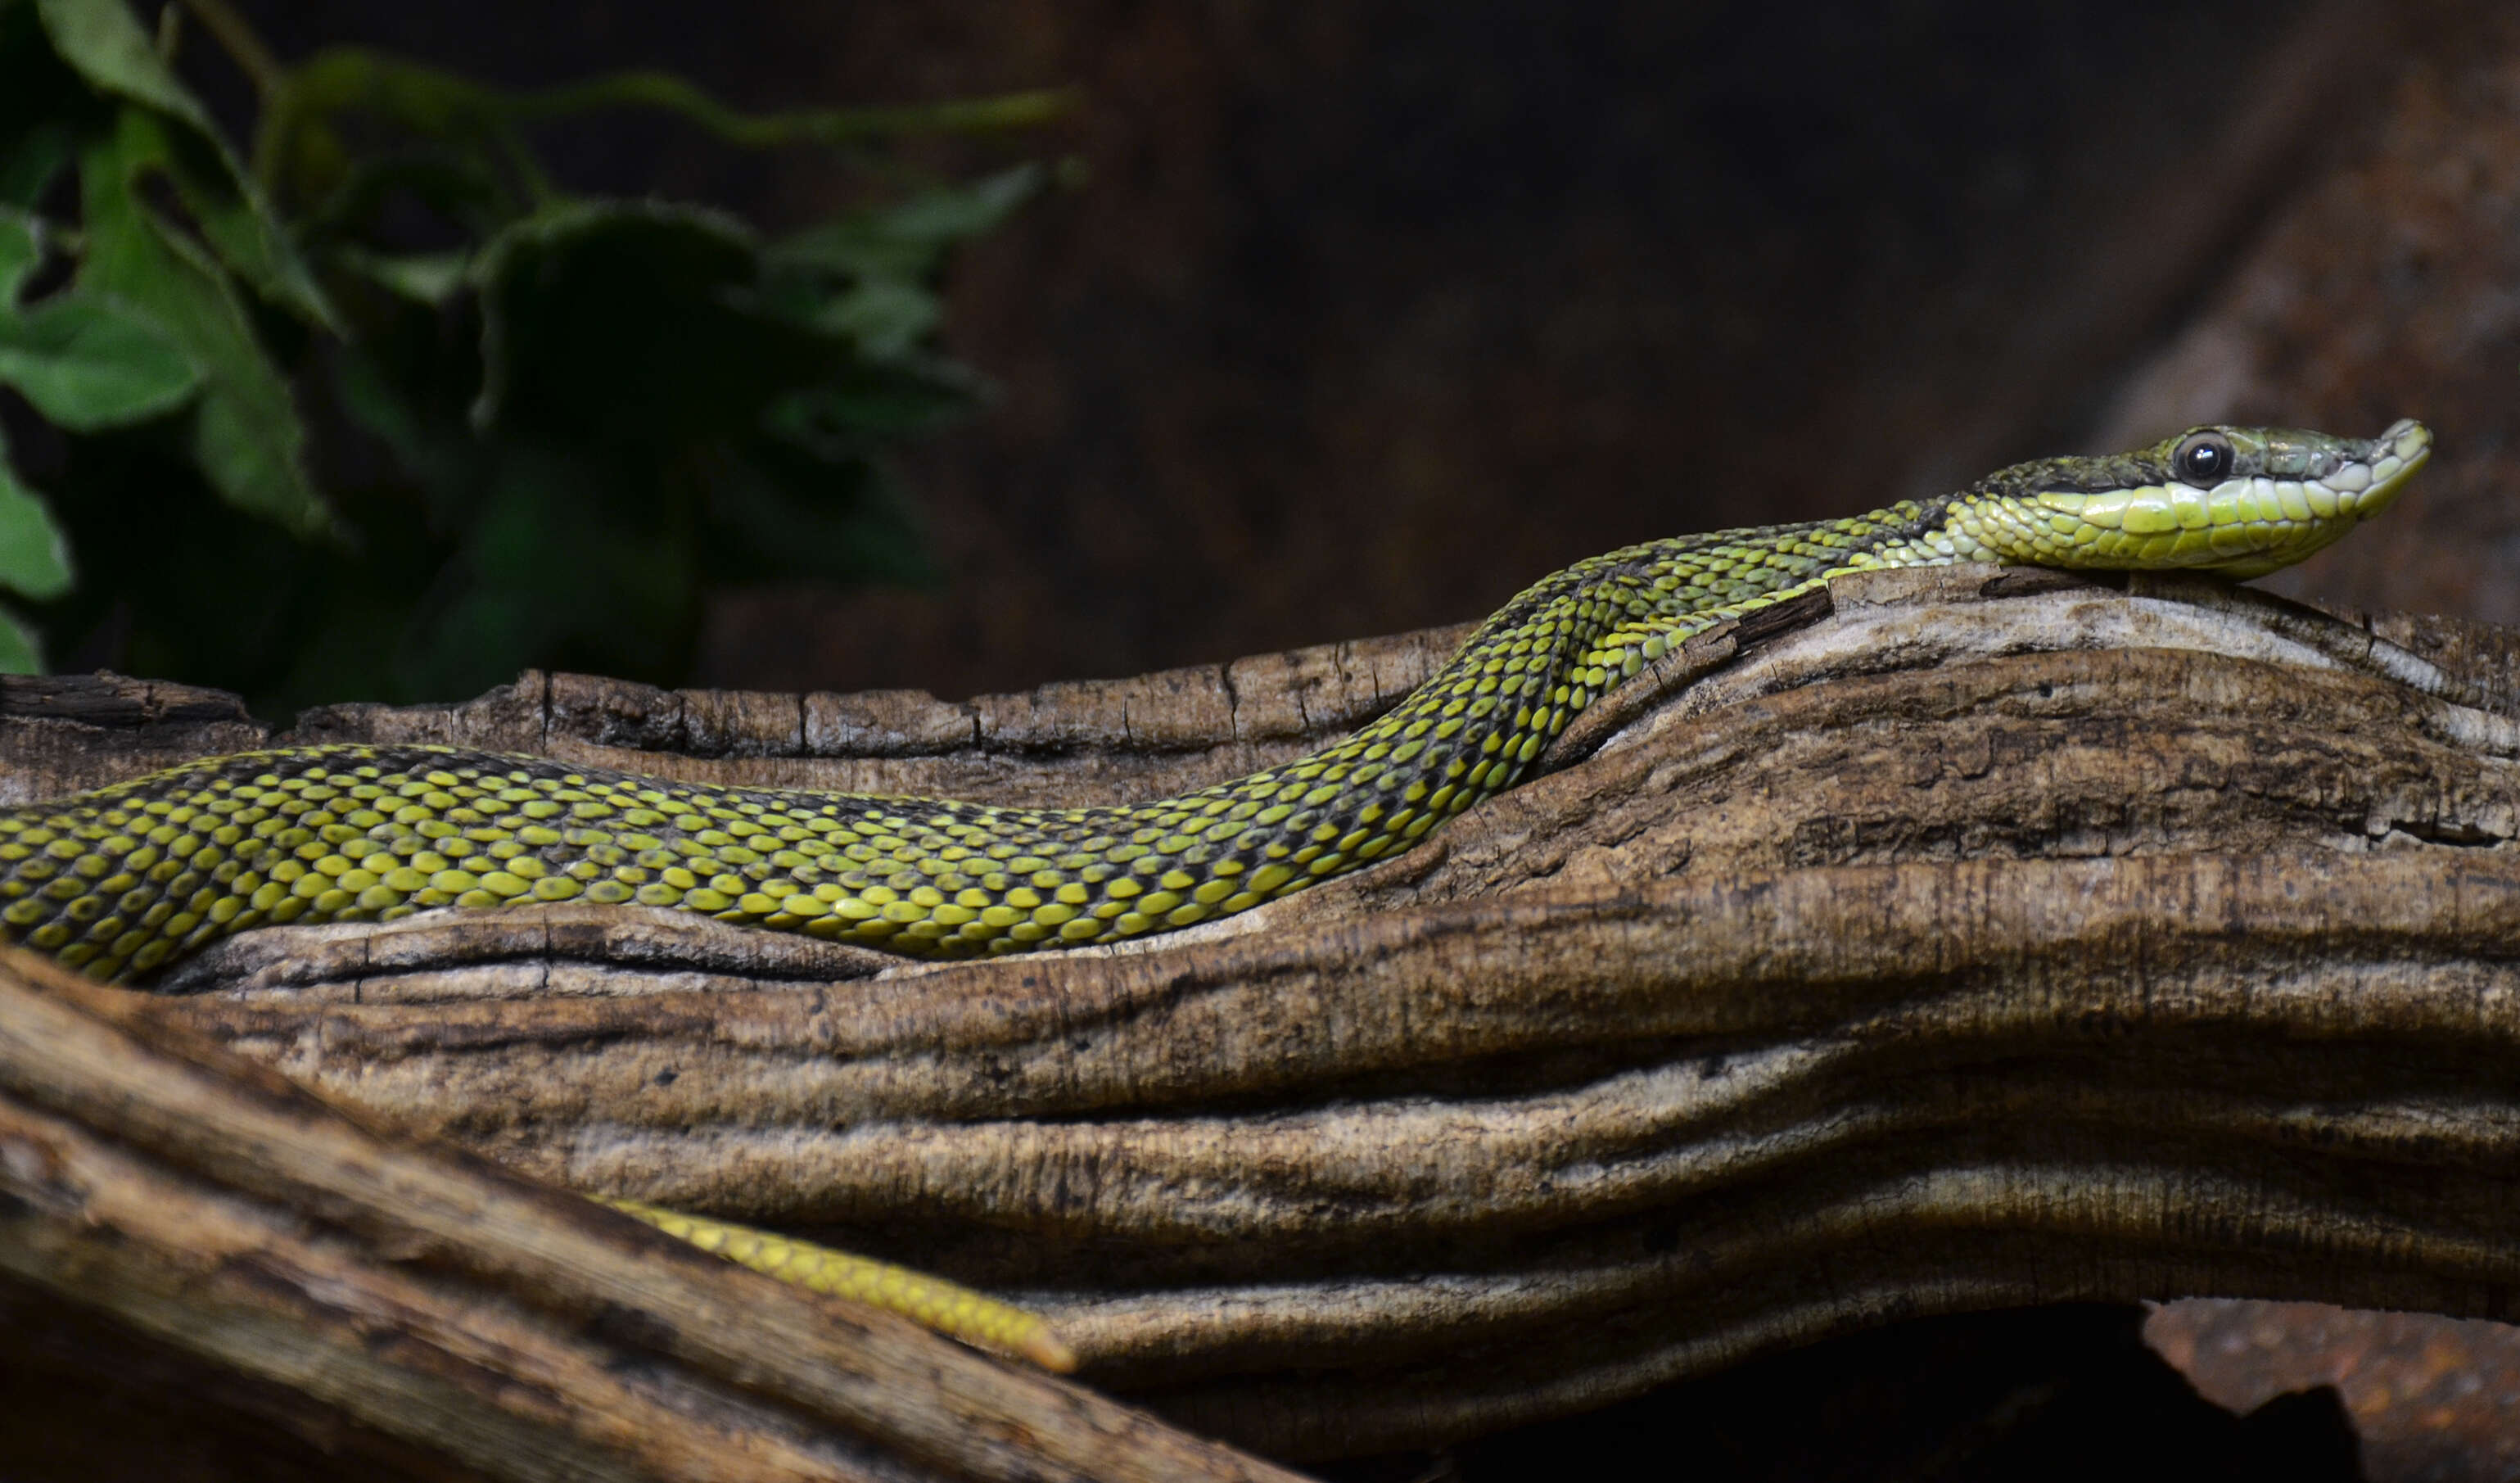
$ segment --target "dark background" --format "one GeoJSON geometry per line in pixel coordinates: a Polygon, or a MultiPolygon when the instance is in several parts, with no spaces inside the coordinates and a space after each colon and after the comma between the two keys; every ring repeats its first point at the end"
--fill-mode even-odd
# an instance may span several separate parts
{"type": "MultiPolygon", "coordinates": [[[[939,147],[947,165],[1072,155],[1087,183],[1040,202],[957,265],[948,345],[997,382],[995,408],[916,451],[905,469],[945,577],[927,592],[728,591],[713,603],[697,683],[778,689],[916,686],[954,697],[1476,617],[1549,568],[1621,543],[1688,530],[1849,512],[1960,482],[2009,460],[2137,438],[2226,412],[2370,432],[2403,412],[2436,420],[2449,464],[2464,456],[2453,411],[2416,384],[2250,385],[2248,375],[2144,397],[2142,375],[2226,295],[2327,178],[2366,160],[2417,74],[2470,66],[2496,8],[2260,0],[1890,0],[1837,4],[1131,4],[1110,0],[930,0],[920,5],[375,3],[371,0],[257,0],[245,6],[286,57],[326,41],[369,41],[519,85],[623,65],[672,66],[747,107],[904,102],[1072,83],[1085,101],[1071,121],[1006,144],[939,147]]],[[[612,116],[552,136],[562,177],[580,189],[716,200],[775,229],[816,219],[862,188],[862,177],[812,152],[746,157],[661,122],[612,116]]],[[[2368,601],[2392,595],[2346,578],[2318,589],[2368,601]]],[[[2509,616],[2471,593],[2427,604],[2509,616]]]]}
{"type": "MultiPolygon", "coordinates": [[[[955,265],[947,345],[997,383],[993,408],[916,450],[904,471],[944,576],[926,591],[728,590],[714,595],[695,683],[787,690],[912,686],[954,697],[1471,618],[1570,559],[1659,534],[1850,512],[1948,487],[2024,456],[2130,446],[2204,419],[2286,422],[2364,433],[2415,414],[2441,434],[2435,470],[2381,524],[2270,585],[2329,601],[2519,621],[2520,17],[2492,0],[1909,0],[1747,4],[928,0],[916,4],[243,0],[283,56],[358,40],[519,85],[632,65],[675,67],[744,108],[918,102],[1066,83],[1084,98],[1071,120],[1012,142],[929,146],[928,164],[968,171],[1024,157],[1080,161],[1083,183],[1039,202],[955,265]]],[[[1851,1441],[1843,1476],[2014,1476],[1951,1452],[2037,1384],[2074,1398],[2075,1423],[2022,1461],[2020,1476],[2053,1476],[2064,1453],[2168,1475],[2253,1476],[2294,1447],[2288,1477],[2351,1475],[2348,1411],[2370,1476],[2486,1477],[2507,1407],[2393,1404],[2377,1340],[2323,1340],[2321,1370],[2227,1403],[2243,1413],[2285,1385],[2345,1382],[2272,1411],[2178,1459],[2159,1371],[2120,1312],[2083,1319],[1823,1347],[1587,1423],[1646,1455],[1681,1427],[1698,1476],[1833,1476],[1807,1451],[1828,1427],[1954,1415],[1912,1448],[1851,1441]],[[1972,1377],[1934,1401],[1903,1387],[1945,1371],[1972,1377]]],[[[558,175],[575,190],[717,201],[777,231],[820,218],[865,190],[865,176],[815,153],[741,155],[661,121],[610,117],[550,134],[558,175]]],[[[2498,1396],[2515,1365],[2506,1329],[2410,1320],[2398,1359],[2498,1396]]],[[[1572,1432],[1458,1459],[1470,1477],[1521,1476],[1524,1453],[1566,1466],[1572,1432]]],[[[2191,1375],[2247,1346],[2171,1309],[2191,1375]]],[[[2244,1315],[2259,1351],[2285,1350],[2281,1322],[2244,1315]]],[[[239,120],[243,86],[202,76],[239,120]]],[[[1396,1459],[1388,1477],[1450,1476],[1396,1459]]]]}

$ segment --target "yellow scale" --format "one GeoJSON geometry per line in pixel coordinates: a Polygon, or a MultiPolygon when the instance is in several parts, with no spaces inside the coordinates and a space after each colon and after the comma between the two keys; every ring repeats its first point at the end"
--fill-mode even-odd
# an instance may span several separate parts
{"type": "MultiPolygon", "coordinates": [[[[2135,453],[2016,465],[1955,494],[1844,519],[1671,538],[1595,557],[1543,579],[1497,611],[1428,682],[1354,735],[1299,761],[1171,798],[1128,806],[1038,811],[958,801],[695,786],[529,758],[423,746],[315,745],[207,759],[96,791],[0,814],[0,935],[107,982],[140,977],[216,938],[270,923],[392,920],[421,911],[578,900],[667,908],[923,957],[967,957],[1126,940],[1246,910],[1407,848],[1443,820],[1516,783],[1573,715],[1693,634],[1859,569],[1978,561],[2082,567],[2175,567],[2252,577],[2317,551],[2388,505],[2431,451],[2426,428],[2406,421],[2367,440],[2281,428],[2200,427],[2135,453]]],[[[843,1281],[941,1321],[981,1313],[958,1330],[1005,1343],[1029,1318],[938,1283],[911,1291],[878,1263],[843,1281]]],[[[778,1250],[781,1269],[841,1272],[858,1260],[727,1225],[638,1207],[636,1213],[714,1249],[778,1250]]]]}

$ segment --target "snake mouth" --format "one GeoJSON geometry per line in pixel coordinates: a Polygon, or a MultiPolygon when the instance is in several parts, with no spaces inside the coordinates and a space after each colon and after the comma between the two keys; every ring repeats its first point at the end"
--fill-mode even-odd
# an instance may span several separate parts
{"type": "Polygon", "coordinates": [[[1979,490],[1955,499],[1933,545],[1948,557],[2080,568],[2184,568],[2245,578],[2272,571],[2320,550],[2389,506],[2432,453],[2432,432],[2419,422],[2402,419],[2376,437],[2360,440],[2290,428],[2202,427],[2127,458],[2034,465],[1997,475],[1979,490]],[[2202,475],[2215,465],[2228,472],[2217,481],[2202,475]]]}
{"type": "Polygon", "coordinates": [[[2392,503],[2408,478],[2428,462],[2434,444],[2431,432],[2422,423],[2403,418],[2368,445],[2370,453],[2364,464],[2371,482],[2354,503],[2353,517],[2358,520],[2371,517],[2392,503]]]}
{"type": "Polygon", "coordinates": [[[2429,461],[2434,441],[2429,428],[2413,419],[2401,419],[2376,438],[2346,442],[2298,476],[2286,478],[2264,474],[2228,481],[2207,496],[2219,516],[2227,512],[2235,518],[2218,521],[2208,533],[2216,556],[2191,564],[2237,579],[2256,577],[2298,562],[2331,544],[2395,502],[2408,480],[2429,461]]]}

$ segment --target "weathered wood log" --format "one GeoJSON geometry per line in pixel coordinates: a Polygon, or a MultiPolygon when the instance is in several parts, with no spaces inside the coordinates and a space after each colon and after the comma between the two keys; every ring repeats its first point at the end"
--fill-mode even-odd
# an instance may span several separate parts
{"type": "MultiPolygon", "coordinates": [[[[342,1109],[165,1021],[133,996],[99,990],[24,954],[0,957],[0,1310],[24,1323],[73,1312],[111,1321],[175,1383],[209,1376],[235,1404],[384,1475],[542,1480],[638,1477],[725,1479],[1287,1478],[1282,1471],[1193,1440],[1074,1386],[998,1366],[898,1320],[800,1293],[719,1261],[570,1194],[537,1186],[441,1146],[416,1146],[375,1117],[342,1109]]],[[[13,1326],[13,1350],[34,1337],[13,1326]]]]}
{"type": "MultiPolygon", "coordinates": [[[[1053,1312],[1095,1381],[1205,1431],[1299,1458],[1431,1442],[1585,1407],[1772,1348],[1907,1314],[2066,1299],[2228,1293],[2504,1317],[2520,1273],[2520,1104],[2509,1072],[2520,1037],[2519,635],[2430,619],[2347,620],[2203,584],[1957,568],[1844,579],[1824,602],[1696,641],[1553,750],[1554,771],[1450,823],[1417,852],[1241,918],[1124,948],[938,966],[664,914],[572,906],[248,934],[169,974],[159,1012],[311,1085],[555,1183],[797,1229],[1004,1290],[1053,1312]]],[[[720,781],[1081,802],[1149,795],[1289,756],[1372,714],[1441,655],[1442,635],[954,707],[916,697],[679,696],[542,675],[464,708],[319,712],[299,738],[456,741],[720,781]]],[[[138,771],[92,723],[48,720],[25,792],[138,771]]]]}

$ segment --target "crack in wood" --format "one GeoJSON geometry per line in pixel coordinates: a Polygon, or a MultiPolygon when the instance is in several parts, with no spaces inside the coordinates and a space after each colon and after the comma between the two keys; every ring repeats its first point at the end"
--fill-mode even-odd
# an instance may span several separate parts
{"type": "MultiPolygon", "coordinates": [[[[1454,822],[1419,850],[1238,919],[1118,950],[935,966],[662,913],[562,907],[247,935],[118,1011],[202,1034],[385,1117],[555,1183],[791,1227],[1007,1291],[1055,1312],[1094,1380],[1210,1433],[1298,1458],[1430,1443],[1563,1412],[1885,1316],[2022,1302],[2226,1292],[2500,1316],[2519,1277],[2509,1063],[2520,1034],[2520,733],[2505,677],[2520,637],[2475,625],[2332,616],[2219,590],[1961,568],[1846,580],[1797,612],[1723,633],[1604,707],[1555,770],[1454,822]]],[[[859,755],[740,756],[743,697],[725,697],[710,758],[637,755],[681,777],[878,778],[901,791],[1102,798],[1192,787],[1326,740],[1441,647],[1417,637],[973,705],[1026,731],[906,750],[915,727],[865,727],[859,755]]],[[[665,695],[576,679],[548,744],[588,753],[665,695]]],[[[112,728],[21,714],[0,725],[85,730],[32,762],[92,777],[159,756],[112,728]]],[[[325,724],[400,736],[423,721],[374,707],[325,724]]],[[[497,696],[425,723],[496,734],[497,696]]]]}

